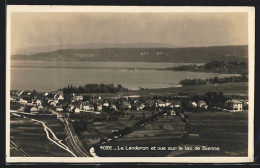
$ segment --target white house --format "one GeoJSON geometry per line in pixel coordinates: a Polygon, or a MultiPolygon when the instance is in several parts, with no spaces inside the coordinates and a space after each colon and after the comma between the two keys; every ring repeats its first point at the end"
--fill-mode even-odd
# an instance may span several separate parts
{"type": "Polygon", "coordinates": [[[165,106],[169,107],[172,103],[168,102],[167,103],[166,101],[165,106]]]}
{"type": "Polygon", "coordinates": [[[158,102],[157,106],[160,107],[166,107],[166,103],[165,103],[161,101],[159,102],[158,102]]]}
{"type": "Polygon", "coordinates": [[[62,112],[63,110],[63,108],[61,107],[56,107],[56,111],[58,112],[62,112]]]}
{"type": "Polygon", "coordinates": [[[102,105],[101,104],[97,104],[97,110],[100,111],[102,110],[102,105]]]}
{"type": "Polygon", "coordinates": [[[76,96],[76,101],[82,101],[83,100],[83,96],[76,96]]]}
{"type": "Polygon", "coordinates": [[[37,99],[36,102],[37,106],[39,106],[43,103],[41,101],[37,99]]]}
{"type": "Polygon", "coordinates": [[[197,107],[198,106],[196,102],[192,101],[194,102],[191,102],[191,104],[193,107],[197,107]]]}
{"type": "Polygon", "coordinates": [[[136,109],[139,110],[143,110],[145,107],[146,106],[142,103],[143,104],[138,105],[136,109]]]}
{"type": "Polygon", "coordinates": [[[36,107],[31,107],[30,112],[37,112],[38,110],[38,108],[36,107]]]}
{"type": "Polygon", "coordinates": [[[80,113],[80,109],[78,108],[74,108],[73,111],[75,113],[80,113]]]}
{"type": "Polygon", "coordinates": [[[94,106],[90,104],[86,104],[82,105],[84,111],[94,111],[94,106]]]}
{"type": "Polygon", "coordinates": [[[110,105],[108,104],[110,103],[107,102],[103,103],[104,108],[105,107],[108,107],[110,105]]]}
{"type": "Polygon", "coordinates": [[[23,104],[27,104],[28,102],[28,101],[21,98],[20,97],[19,103],[23,104]]]}
{"type": "Polygon", "coordinates": [[[225,103],[227,104],[227,108],[232,111],[229,112],[239,112],[243,110],[243,103],[241,101],[235,100],[229,100],[225,103]]]}

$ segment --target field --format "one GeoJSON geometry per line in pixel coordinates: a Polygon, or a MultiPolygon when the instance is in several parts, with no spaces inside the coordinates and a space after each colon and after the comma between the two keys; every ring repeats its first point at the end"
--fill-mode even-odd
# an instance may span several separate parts
{"type": "Polygon", "coordinates": [[[161,150],[159,151],[158,147],[170,147],[175,146],[182,141],[182,137],[186,134],[186,124],[180,121],[179,117],[175,116],[164,116],[164,117],[149,124],[123,137],[117,139],[106,144],[106,145],[111,146],[115,149],[119,146],[125,147],[126,146],[133,147],[137,146],[138,147],[149,147],[149,149],[154,146],[158,149],[154,151],[148,150],[141,150],[137,151],[133,150],[111,150],[113,151],[105,150],[100,150],[98,153],[99,156],[114,157],[154,157],[165,156],[171,152],[167,150],[161,150]]]}
{"type": "Polygon", "coordinates": [[[248,112],[230,113],[221,113],[218,112],[214,113],[188,113],[189,118],[189,122],[192,124],[190,134],[184,141],[184,145],[190,144],[200,146],[216,147],[220,147],[220,151],[195,151],[184,154],[180,156],[247,156],[248,138],[248,112]]]}
{"type": "MultiPolygon", "coordinates": [[[[29,118],[25,118],[14,116],[12,116],[11,119],[10,123],[11,127],[10,134],[10,140],[18,147],[24,151],[27,155],[35,157],[50,157],[55,156],[64,157],[71,156],[69,153],[55,145],[55,144],[48,140],[45,132],[41,123],[34,121],[29,118]]],[[[55,125],[56,130],[54,130],[54,131],[58,138],[64,138],[65,136],[64,132],[62,132],[63,128],[59,126],[58,120],[56,120],[57,122],[56,127],[55,125]]],[[[10,156],[25,156],[25,155],[11,144],[10,149],[10,156]]],[[[50,125],[51,125],[55,126],[54,121],[48,121],[50,125]]]]}
{"type": "MultiPolygon", "coordinates": [[[[81,132],[81,137],[85,143],[85,146],[89,149],[93,145],[100,141],[100,139],[106,137],[110,135],[115,131],[121,129],[132,126],[143,117],[143,113],[144,112],[136,111],[133,111],[129,112],[125,112],[127,113],[123,116],[117,116],[118,120],[116,121],[109,121],[95,122],[92,124],[87,125],[87,130],[82,133],[81,132]],[[134,118],[130,116],[132,115],[135,117],[134,118]]],[[[151,111],[147,111],[145,112],[145,117],[148,117],[152,115],[152,113],[151,111]]]]}
{"type": "MultiPolygon", "coordinates": [[[[179,117],[175,116],[166,116],[135,131],[125,136],[105,144],[105,146],[112,146],[112,150],[107,150],[101,149],[97,151],[97,155],[105,157],[162,157],[166,156],[170,157],[201,156],[247,156],[248,136],[248,119],[247,112],[231,113],[210,112],[192,113],[188,112],[190,127],[186,130],[186,124],[180,121],[179,117]],[[149,150],[127,150],[127,147],[148,147],[149,150]],[[189,136],[184,136],[187,130],[189,131],[189,136]],[[178,148],[179,146],[188,149],[180,150],[178,148]],[[160,147],[165,147],[165,150],[159,150],[160,147]],[[152,146],[156,147],[156,150],[151,150],[152,146]],[[199,150],[195,150],[195,147],[200,148],[199,150]],[[209,150],[207,148],[209,147],[213,147],[209,150]]],[[[109,132],[109,129],[105,130],[109,132]]]]}

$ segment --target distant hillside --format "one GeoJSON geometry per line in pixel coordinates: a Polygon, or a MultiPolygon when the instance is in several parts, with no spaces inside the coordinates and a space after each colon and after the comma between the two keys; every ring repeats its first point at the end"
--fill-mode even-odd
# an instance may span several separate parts
{"type": "Polygon", "coordinates": [[[12,49],[12,53],[15,54],[24,54],[24,55],[28,54],[32,54],[44,52],[50,52],[59,50],[70,49],[93,49],[112,48],[176,48],[176,46],[170,45],[171,44],[144,42],[140,42],[138,43],[94,43],[86,43],[78,44],[58,45],[54,45],[40,46],[34,47],[18,48],[12,49]]]}
{"type": "Polygon", "coordinates": [[[248,56],[248,46],[217,46],[215,47],[202,47],[180,48],[116,48],[94,49],[69,49],[59,50],[51,52],[40,53],[28,55],[12,55],[11,58],[13,60],[34,60],[57,61],[92,61],[115,62],[165,62],[188,63],[203,63],[208,62],[213,60],[220,61],[246,61],[248,56]]]}

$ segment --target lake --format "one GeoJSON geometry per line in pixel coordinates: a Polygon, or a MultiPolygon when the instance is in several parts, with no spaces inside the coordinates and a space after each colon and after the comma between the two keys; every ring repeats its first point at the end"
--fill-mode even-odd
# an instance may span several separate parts
{"type": "Polygon", "coordinates": [[[194,79],[198,78],[202,79],[211,78],[216,76],[221,77],[231,76],[231,74],[222,74],[198,72],[193,72],[157,70],[156,69],[172,67],[180,65],[186,65],[194,63],[158,63],[136,62],[57,62],[35,61],[11,61],[11,89],[16,90],[32,90],[34,89],[38,91],[53,91],[71,85],[78,86],[88,84],[115,84],[113,85],[121,84],[125,87],[133,90],[141,88],[155,88],[178,87],[181,79],[194,79]],[[133,68],[136,70],[129,70],[129,68],[133,68]]]}

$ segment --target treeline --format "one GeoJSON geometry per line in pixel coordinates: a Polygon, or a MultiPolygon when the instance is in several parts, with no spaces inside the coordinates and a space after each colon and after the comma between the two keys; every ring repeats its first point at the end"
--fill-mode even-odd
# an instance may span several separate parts
{"type": "Polygon", "coordinates": [[[62,90],[64,91],[62,92],[66,94],[77,93],[113,93],[125,91],[128,91],[128,89],[123,87],[121,84],[119,84],[116,86],[113,85],[115,84],[86,84],[85,86],[81,86],[77,87],[76,86],[68,85],[68,87],[64,87],[62,90]]]}
{"type": "Polygon", "coordinates": [[[202,64],[202,66],[199,66],[195,64],[191,64],[189,65],[181,65],[171,68],[172,70],[181,71],[200,71],[204,69],[202,64]]]}
{"type": "Polygon", "coordinates": [[[241,76],[233,76],[221,78],[216,77],[203,80],[201,79],[185,79],[180,81],[179,84],[182,85],[203,85],[209,83],[215,84],[218,83],[224,83],[241,82],[248,82],[248,78],[247,75],[243,75],[241,76]]]}
{"type": "Polygon", "coordinates": [[[205,69],[213,69],[222,67],[226,67],[229,68],[233,66],[239,66],[243,67],[247,65],[248,64],[244,61],[242,62],[232,61],[211,61],[207,63],[203,66],[205,69]]]}
{"type": "Polygon", "coordinates": [[[181,71],[191,71],[206,72],[225,73],[232,73],[247,74],[248,72],[248,65],[246,61],[240,61],[242,62],[236,61],[211,61],[203,65],[195,65],[197,64],[189,65],[182,65],[170,68],[169,68],[170,70],[181,71]]]}

